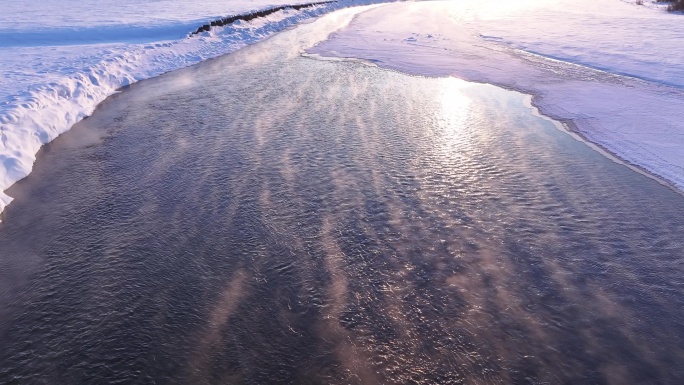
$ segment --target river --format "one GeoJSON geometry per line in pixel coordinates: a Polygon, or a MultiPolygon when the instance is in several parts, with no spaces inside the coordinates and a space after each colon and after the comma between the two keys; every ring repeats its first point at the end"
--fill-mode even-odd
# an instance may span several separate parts
{"type": "Polygon", "coordinates": [[[32,174],[8,191],[16,199],[3,214],[0,239],[0,383],[34,384],[121,383],[252,384],[627,384],[678,384],[684,379],[684,197],[661,184],[608,159],[533,112],[524,94],[450,78],[415,77],[354,62],[317,60],[299,55],[318,27],[314,22],[226,56],[135,84],[105,101],[93,115],[41,150],[32,174]]]}

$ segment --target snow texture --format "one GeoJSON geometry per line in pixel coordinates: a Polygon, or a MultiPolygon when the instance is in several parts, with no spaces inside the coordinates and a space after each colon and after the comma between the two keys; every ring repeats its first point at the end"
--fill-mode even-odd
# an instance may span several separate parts
{"type": "Polygon", "coordinates": [[[205,23],[224,17],[290,4],[301,4],[307,1],[290,2],[279,0],[242,0],[236,1],[214,0],[199,1],[177,0],[57,0],[36,2],[21,1],[3,2],[0,22],[0,213],[13,199],[4,193],[7,188],[30,173],[38,150],[90,114],[100,102],[123,86],[239,49],[307,19],[344,7],[373,3],[381,0],[346,0],[299,10],[288,8],[248,22],[240,21],[189,37],[190,33],[205,23]]]}
{"type": "Polygon", "coordinates": [[[629,163],[647,171],[684,191],[684,52],[681,48],[684,37],[684,15],[666,13],[662,6],[650,3],[646,6],[619,0],[490,0],[486,2],[475,0],[454,1],[390,4],[358,15],[352,23],[308,51],[313,55],[364,60],[386,68],[427,76],[455,76],[471,81],[490,83],[532,95],[534,103],[542,113],[564,123],[571,129],[629,163]]]}

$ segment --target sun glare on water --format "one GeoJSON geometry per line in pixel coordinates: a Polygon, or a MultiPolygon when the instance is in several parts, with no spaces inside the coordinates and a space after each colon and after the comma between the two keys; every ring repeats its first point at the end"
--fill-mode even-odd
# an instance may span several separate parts
{"type": "Polygon", "coordinates": [[[449,77],[440,80],[436,96],[438,99],[438,108],[436,112],[437,129],[435,141],[437,145],[444,153],[450,157],[459,153],[459,149],[467,146],[470,141],[468,130],[469,122],[472,118],[472,101],[465,91],[470,85],[468,82],[455,78],[449,77]]]}

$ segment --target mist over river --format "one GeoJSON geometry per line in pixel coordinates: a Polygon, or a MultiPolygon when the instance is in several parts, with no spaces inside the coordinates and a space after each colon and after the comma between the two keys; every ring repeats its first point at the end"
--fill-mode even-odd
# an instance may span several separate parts
{"type": "Polygon", "coordinates": [[[533,112],[523,94],[449,78],[414,77],[354,62],[317,60],[299,55],[302,48],[318,38],[317,26],[311,23],[223,57],[132,85],[104,102],[93,115],[42,149],[31,175],[8,190],[15,201],[4,211],[0,225],[0,384],[144,383],[227,384],[677,384],[684,382],[684,197],[655,181],[608,159],[533,112]]]}

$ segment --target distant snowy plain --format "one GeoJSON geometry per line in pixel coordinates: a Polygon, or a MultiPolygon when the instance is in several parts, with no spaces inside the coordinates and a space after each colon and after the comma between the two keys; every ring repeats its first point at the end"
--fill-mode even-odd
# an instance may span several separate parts
{"type": "MultiPolygon", "coordinates": [[[[383,67],[429,76],[455,76],[474,81],[487,82],[531,94],[541,111],[576,128],[583,136],[615,154],[684,190],[684,51],[680,48],[684,37],[684,16],[665,13],[662,7],[649,3],[644,7],[622,0],[489,0],[456,0],[392,4],[362,13],[351,24],[310,50],[318,55],[365,59],[383,67]]],[[[121,86],[237,50],[302,21],[348,6],[383,2],[379,0],[346,0],[296,11],[290,8],[250,22],[241,22],[188,38],[188,33],[210,20],[279,5],[305,3],[276,0],[233,1],[143,0],[62,0],[46,2],[4,1],[0,21],[0,212],[12,199],[3,191],[30,172],[38,150],[84,117],[121,86]]]]}

